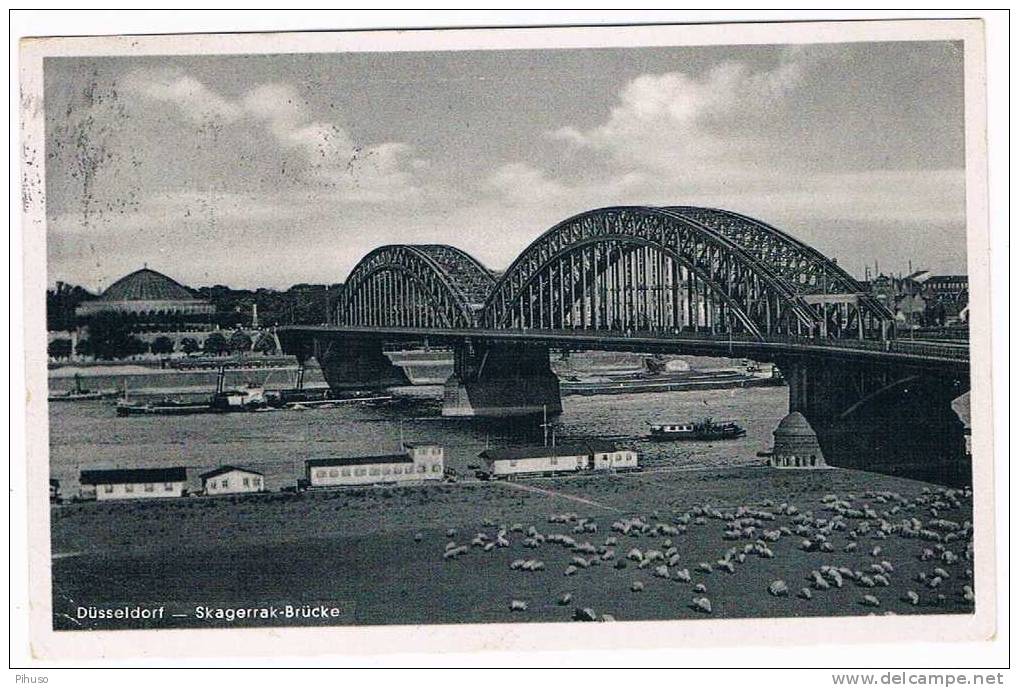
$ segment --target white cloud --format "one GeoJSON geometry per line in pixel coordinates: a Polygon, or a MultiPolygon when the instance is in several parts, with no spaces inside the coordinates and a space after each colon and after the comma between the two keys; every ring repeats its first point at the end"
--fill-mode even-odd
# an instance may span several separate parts
{"type": "Polygon", "coordinates": [[[809,70],[828,57],[826,51],[790,50],[771,69],[755,70],[739,62],[725,62],[697,76],[679,72],[641,75],[621,87],[616,104],[601,123],[586,129],[565,126],[546,135],[576,151],[596,154],[588,157],[564,156],[566,160],[577,160],[576,177],[582,170],[584,181],[564,191],[565,197],[607,205],[618,203],[714,205],[759,214],[762,219],[798,217],[806,221],[817,220],[964,223],[965,180],[962,170],[896,169],[824,171],[822,151],[815,151],[800,143],[798,111],[809,70]]]}
{"type": "Polygon", "coordinates": [[[173,105],[181,116],[194,123],[201,123],[214,119],[229,122],[235,120],[242,115],[242,110],[234,103],[216,93],[197,80],[189,76],[172,71],[157,71],[147,70],[132,73],[127,79],[127,88],[154,100],[173,105]]]}
{"type": "Polygon", "coordinates": [[[698,78],[679,72],[642,75],[629,82],[619,94],[619,101],[603,124],[587,130],[565,127],[549,133],[549,137],[578,147],[608,152],[616,163],[632,167],[671,171],[682,165],[709,162],[730,168],[773,149],[769,136],[760,129],[760,121],[782,107],[788,95],[801,81],[803,70],[798,62],[787,59],[771,70],[754,71],[739,62],[724,62],[698,78]]]}
{"type": "Polygon", "coordinates": [[[543,202],[562,197],[566,191],[566,187],[561,183],[551,178],[543,171],[527,163],[516,162],[503,165],[494,171],[485,182],[486,187],[500,196],[512,202],[525,203],[543,202]]]}
{"type": "MultiPolygon", "coordinates": [[[[132,73],[127,80],[129,89],[150,99],[171,104],[182,118],[191,123],[258,127],[274,141],[282,157],[281,166],[299,177],[300,183],[340,193],[342,198],[352,203],[406,202],[420,197],[426,192],[416,177],[416,172],[427,167],[429,163],[416,157],[411,146],[402,142],[384,142],[372,145],[358,144],[340,122],[317,119],[310,113],[295,87],[285,83],[267,83],[256,86],[234,99],[222,96],[190,76],[172,71],[146,70],[132,73]]],[[[257,133],[254,138],[261,143],[265,134],[257,133]]]]}

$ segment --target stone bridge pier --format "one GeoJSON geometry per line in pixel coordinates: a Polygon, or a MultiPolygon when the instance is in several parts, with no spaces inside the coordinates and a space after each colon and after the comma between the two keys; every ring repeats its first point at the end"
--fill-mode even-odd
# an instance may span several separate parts
{"type": "Polygon", "coordinates": [[[805,356],[788,358],[777,362],[789,385],[789,411],[802,413],[815,431],[828,465],[879,472],[957,486],[971,483],[971,462],[967,454],[964,425],[951,403],[970,389],[968,371],[876,364],[805,356]]]}
{"type": "Polygon", "coordinates": [[[383,352],[381,339],[328,336],[307,338],[286,336],[282,343],[285,351],[296,356],[300,364],[313,357],[317,360],[331,391],[336,392],[370,389],[380,389],[391,386],[411,384],[402,368],[393,364],[383,352]]]}
{"type": "Polygon", "coordinates": [[[559,414],[562,410],[558,378],[550,368],[548,347],[529,344],[486,344],[467,340],[455,346],[454,373],[445,383],[442,410],[442,416],[459,417],[481,416],[486,417],[503,417],[546,413],[559,414]]]}

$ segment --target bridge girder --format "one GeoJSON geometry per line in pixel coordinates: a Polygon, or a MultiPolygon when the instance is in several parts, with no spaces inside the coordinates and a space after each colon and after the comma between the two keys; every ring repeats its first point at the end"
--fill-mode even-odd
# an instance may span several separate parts
{"type": "Polygon", "coordinates": [[[586,211],[551,227],[522,252],[498,282],[474,257],[447,245],[389,245],[372,251],[351,271],[337,310],[338,325],[468,327],[676,332],[691,331],[764,337],[779,335],[831,338],[882,338],[891,335],[893,316],[838,265],[811,247],[758,220],[726,210],[681,206],[666,207],[624,206],[586,211]]]}
{"type": "Polygon", "coordinates": [[[628,206],[592,210],[567,219],[544,233],[518,257],[491,291],[482,322],[489,327],[526,327],[559,329],[670,330],[706,330],[763,336],[776,334],[867,337],[888,332],[892,314],[863,293],[861,286],[839,267],[814,250],[766,224],[731,212],[705,208],[628,206]]]}
{"type": "Polygon", "coordinates": [[[347,279],[337,309],[337,323],[345,325],[374,326],[425,326],[446,328],[469,327],[476,323],[476,316],[494,283],[494,278],[478,261],[459,249],[444,245],[387,245],[374,250],[361,260],[347,279]]]}

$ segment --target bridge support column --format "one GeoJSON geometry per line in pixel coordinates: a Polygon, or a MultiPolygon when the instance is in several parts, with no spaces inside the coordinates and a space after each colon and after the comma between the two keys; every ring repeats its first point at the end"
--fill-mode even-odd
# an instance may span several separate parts
{"type": "Polygon", "coordinates": [[[332,393],[363,389],[379,389],[391,386],[411,384],[401,367],[395,366],[383,352],[381,342],[377,340],[316,334],[311,336],[288,335],[282,342],[284,351],[296,356],[301,366],[309,358],[313,357],[318,361],[324,377],[332,393]]]}
{"type": "Polygon", "coordinates": [[[475,416],[490,417],[503,417],[546,413],[557,414],[562,410],[558,378],[551,370],[547,347],[511,344],[481,345],[465,342],[455,348],[454,373],[445,383],[442,416],[461,417],[475,416]]]}
{"type": "Polygon", "coordinates": [[[957,486],[971,483],[971,463],[965,449],[964,427],[951,402],[969,390],[968,376],[955,374],[939,374],[934,371],[802,357],[779,362],[789,386],[789,412],[801,412],[816,432],[819,444],[828,465],[872,471],[957,486]]]}

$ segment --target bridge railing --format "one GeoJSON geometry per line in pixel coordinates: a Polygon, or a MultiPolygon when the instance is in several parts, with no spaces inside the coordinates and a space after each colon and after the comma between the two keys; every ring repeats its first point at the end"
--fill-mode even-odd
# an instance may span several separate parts
{"type": "MultiPolygon", "coordinates": [[[[621,336],[642,339],[668,340],[673,339],[695,339],[707,342],[728,342],[751,345],[763,342],[783,345],[871,351],[906,355],[916,357],[965,361],[969,361],[969,348],[967,342],[949,344],[911,340],[889,340],[831,339],[819,337],[798,337],[789,335],[757,337],[752,335],[685,331],[672,332],[629,330],[624,332],[604,333],[610,336],[621,336]]],[[[516,329],[516,331],[568,336],[573,335],[599,335],[604,331],[588,330],[538,330],[516,329]]]]}
{"type": "Polygon", "coordinates": [[[468,337],[487,333],[492,334],[533,335],[545,338],[631,338],[637,340],[666,342],[679,340],[686,341],[696,340],[716,344],[737,344],[749,347],[762,344],[771,344],[807,348],[825,348],[836,350],[872,351],[921,358],[964,362],[969,360],[969,345],[963,341],[957,344],[898,339],[892,340],[830,339],[818,337],[777,336],[773,335],[760,338],[752,335],[687,331],[652,331],[640,330],[612,331],[585,329],[547,329],[509,328],[498,330],[452,329],[385,327],[352,327],[348,329],[375,332],[382,330],[390,332],[405,331],[423,334],[448,335],[468,337]]]}

